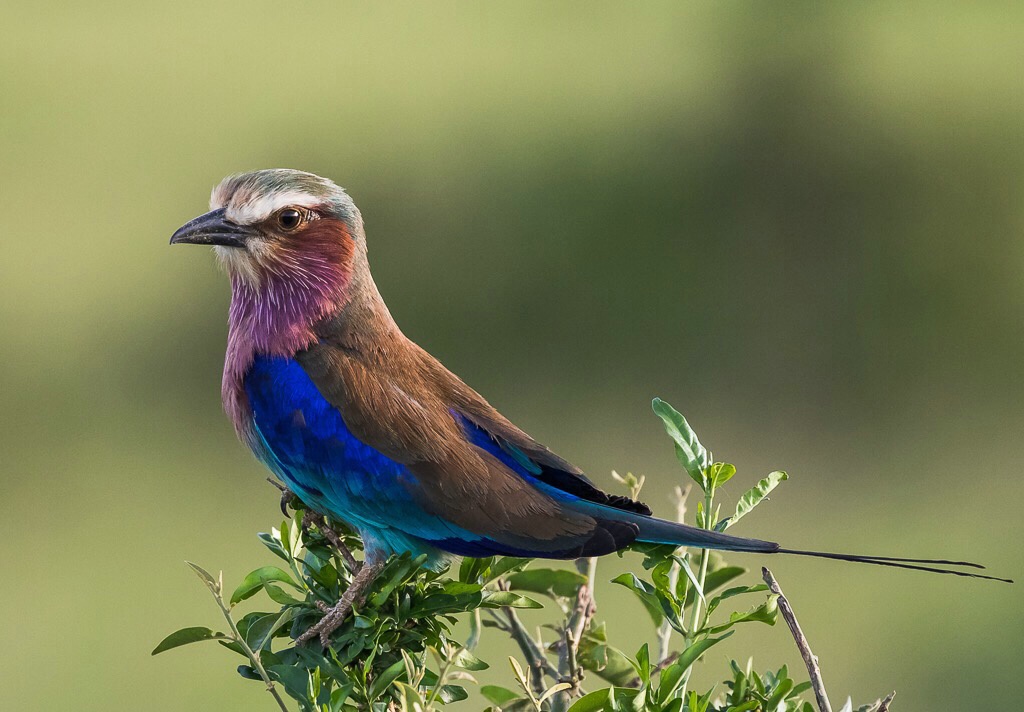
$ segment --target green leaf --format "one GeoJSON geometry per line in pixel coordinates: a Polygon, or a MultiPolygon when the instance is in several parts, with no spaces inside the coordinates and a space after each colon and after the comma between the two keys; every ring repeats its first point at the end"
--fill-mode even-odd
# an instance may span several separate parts
{"type": "Polygon", "coordinates": [[[522,667],[514,657],[509,656],[508,660],[513,670],[514,677],[519,683],[523,690],[529,692],[530,690],[530,680],[529,675],[522,667]]]}
{"type": "MultiPolygon", "coordinates": [[[[351,693],[352,685],[348,683],[340,686],[333,690],[330,696],[330,700],[328,708],[329,712],[341,712],[345,703],[348,699],[351,693]]],[[[350,706],[348,709],[352,709],[350,706]]]]}
{"type": "Polygon", "coordinates": [[[767,591],[768,587],[764,584],[757,584],[755,585],[734,587],[726,590],[717,596],[713,597],[708,603],[708,617],[716,609],[721,602],[730,598],[740,595],[751,593],[767,591]]]}
{"type": "Polygon", "coordinates": [[[453,662],[457,666],[463,669],[471,671],[479,671],[488,669],[489,665],[485,662],[481,660],[468,650],[463,647],[456,655],[453,662]]]}
{"type": "MultiPolygon", "coordinates": [[[[714,591],[745,573],[746,569],[736,566],[723,566],[723,567],[710,570],[706,576],[704,589],[705,595],[714,591]]],[[[696,597],[696,591],[692,587],[687,593],[685,605],[687,608],[692,604],[696,597]]]]}
{"type": "Polygon", "coordinates": [[[289,561],[289,557],[280,540],[280,533],[274,528],[271,533],[261,532],[257,536],[266,547],[277,556],[285,561],[289,561]]]}
{"type": "Polygon", "coordinates": [[[292,608],[287,608],[283,612],[267,614],[253,620],[244,635],[247,643],[253,651],[258,651],[270,642],[273,636],[284,625],[294,619],[298,609],[292,608]]]}
{"type": "Polygon", "coordinates": [[[245,679],[260,681],[262,678],[257,670],[249,665],[240,665],[236,667],[236,672],[245,679]]]}
{"type": "Polygon", "coordinates": [[[519,595],[510,591],[487,591],[484,596],[482,602],[489,607],[505,607],[527,609],[531,609],[544,608],[543,604],[524,596],[519,595]]]}
{"type": "Polygon", "coordinates": [[[528,558],[514,557],[502,557],[492,564],[489,578],[492,579],[521,570],[530,564],[533,560],[528,558]]]}
{"type": "Polygon", "coordinates": [[[684,650],[676,661],[670,667],[679,667],[684,671],[691,667],[709,648],[732,635],[731,631],[717,638],[705,638],[694,643],[684,650]]]}
{"type": "Polygon", "coordinates": [[[177,647],[197,642],[209,640],[227,640],[230,638],[223,633],[217,632],[205,627],[187,627],[174,632],[164,638],[152,652],[151,655],[155,655],[177,647]]]}
{"type": "Polygon", "coordinates": [[[810,681],[805,681],[798,684],[792,689],[787,697],[788,698],[794,697],[803,693],[810,689],[811,689],[812,685],[810,681]]]}
{"type": "Polygon", "coordinates": [[[531,700],[523,698],[512,702],[501,708],[501,712],[536,712],[536,708],[531,700]]]}
{"type": "Polygon", "coordinates": [[[683,712],[684,702],[681,698],[677,698],[669,701],[666,705],[661,708],[660,712],[683,712]]]}
{"type": "MultiPolygon", "coordinates": [[[[693,586],[686,593],[686,599],[692,602],[694,597],[699,596],[700,600],[707,602],[707,598],[705,597],[705,593],[700,587],[700,583],[690,567],[690,562],[685,556],[678,559],[679,565],[686,577],[693,586]]],[[[707,577],[705,580],[707,584],[707,577]]]]}
{"type": "Polygon", "coordinates": [[[660,626],[664,618],[664,613],[655,588],[648,583],[640,579],[631,573],[624,573],[615,578],[611,582],[624,586],[633,592],[644,606],[656,626],[660,626]]]}
{"type": "Polygon", "coordinates": [[[193,570],[215,595],[219,596],[221,591],[221,585],[220,578],[215,579],[211,574],[201,567],[191,562],[187,561],[185,563],[193,570]]]}
{"type": "Polygon", "coordinates": [[[571,598],[576,596],[578,588],[587,582],[585,575],[568,570],[547,569],[531,569],[513,574],[508,577],[508,582],[513,590],[526,591],[558,597],[571,598]]]}
{"type": "Polygon", "coordinates": [[[712,635],[721,633],[739,623],[748,622],[762,622],[772,626],[776,623],[778,616],[777,595],[770,595],[765,602],[749,611],[732,613],[726,623],[706,628],[703,632],[712,635]]]}
{"type": "Polygon", "coordinates": [[[479,643],[483,631],[482,618],[480,609],[475,609],[470,612],[469,621],[470,630],[465,643],[465,648],[471,651],[475,649],[479,643]]]}
{"type": "Polygon", "coordinates": [[[643,555],[644,559],[642,565],[645,570],[649,570],[657,566],[666,560],[674,556],[679,547],[671,544],[654,544],[646,542],[634,542],[628,546],[628,550],[637,552],[643,555]]]}
{"type": "Polygon", "coordinates": [[[675,443],[677,456],[684,468],[693,480],[705,490],[709,487],[704,472],[709,463],[708,452],[699,441],[695,433],[682,415],[666,402],[656,397],[652,403],[652,409],[662,420],[667,433],[675,443]]]}
{"type": "Polygon", "coordinates": [[[633,664],[626,655],[616,648],[609,645],[598,637],[586,635],[581,643],[578,656],[579,663],[582,668],[595,674],[613,685],[623,686],[628,684],[634,679],[636,672],[633,664]]]}
{"type": "Polygon", "coordinates": [[[607,709],[608,695],[608,689],[602,689],[586,694],[578,700],[570,707],[568,712],[602,712],[607,709]]]}
{"type": "Polygon", "coordinates": [[[651,581],[659,592],[671,595],[675,595],[671,582],[670,575],[673,565],[679,565],[674,559],[668,559],[657,564],[651,571],[651,581]]]}
{"type": "Polygon", "coordinates": [[[442,586],[444,593],[457,597],[466,594],[475,594],[481,592],[483,588],[482,584],[474,583],[465,583],[453,580],[444,582],[442,586]]]}
{"type": "Polygon", "coordinates": [[[506,688],[494,685],[484,685],[479,690],[482,695],[489,701],[499,706],[503,706],[513,701],[520,699],[520,695],[506,688]]]}
{"type": "Polygon", "coordinates": [[[368,693],[368,698],[371,703],[376,700],[400,677],[406,673],[405,663],[404,660],[398,660],[378,675],[368,693]]]}
{"type": "Polygon", "coordinates": [[[493,557],[476,558],[464,557],[460,565],[459,574],[459,581],[466,583],[477,583],[480,578],[489,570],[494,560],[493,557]]]}
{"type": "Polygon", "coordinates": [[[734,515],[728,519],[728,527],[730,527],[751,511],[762,501],[783,481],[788,480],[788,474],[781,471],[776,471],[771,473],[743,495],[738,502],[734,515]]]}
{"type": "Polygon", "coordinates": [[[679,688],[686,670],[673,664],[663,669],[659,675],[659,683],[657,693],[657,700],[661,702],[666,702],[675,692],[679,688]]]}
{"type": "Polygon", "coordinates": [[[426,703],[415,688],[401,682],[396,681],[394,684],[399,691],[399,698],[403,712],[425,712],[427,709],[426,703]]]}
{"type": "Polygon", "coordinates": [[[219,644],[244,658],[248,658],[247,652],[236,642],[232,640],[218,640],[219,644]]]}
{"type": "Polygon", "coordinates": [[[437,697],[442,703],[447,704],[452,702],[456,702],[464,700],[468,698],[468,693],[463,686],[452,684],[441,686],[437,697]]]}
{"type": "Polygon", "coordinates": [[[726,463],[714,463],[709,470],[708,479],[716,488],[721,486],[736,474],[736,468],[732,464],[726,463]]]}
{"type": "Polygon", "coordinates": [[[545,691],[538,700],[539,703],[543,703],[552,696],[565,690],[571,689],[572,685],[568,683],[557,683],[545,691]]]}
{"type": "Polygon", "coordinates": [[[694,595],[699,597],[702,601],[706,602],[704,591],[702,590],[700,582],[691,568],[687,558],[682,557],[677,559],[680,564],[682,570],[686,575],[693,587],[690,591],[692,591],[694,595]]]}
{"type": "Polygon", "coordinates": [[[293,559],[297,557],[299,552],[302,547],[301,530],[301,519],[296,512],[296,519],[282,523],[282,542],[284,539],[284,535],[287,534],[288,547],[288,551],[293,559]]]}
{"type": "Polygon", "coordinates": [[[651,672],[651,668],[649,646],[645,642],[637,652],[635,659],[635,667],[641,682],[642,686],[647,684],[650,680],[651,672]]]}
{"type": "Polygon", "coordinates": [[[269,582],[274,581],[285,583],[297,589],[301,588],[288,573],[275,566],[264,566],[249,573],[231,595],[230,605],[234,606],[238,603],[249,598],[254,595],[269,582]]]}
{"type": "Polygon", "coordinates": [[[619,704],[631,701],[638,695],[639,690],[625,687],[613,687],[595,691],[583,696],[570,707],[568,712],[607,712],[611,710],[625,709],[619,704]]]}
{"type": "Polygon", "coordinates": [[[794,682],[790,679],[784,679],[780,681],[770,697],[766,706],[769,709],[774,709],[778,707],[782,701],[786,699],[789,693],[794,687],[794,682]]]}
{"type": "Polygon", "coordinates": [[[282,605],[300,605],[302,602],[289,594],[279,587],[268,583],[265,585],[264,589],[270,599],[275,602],[282,605]]]}
{"type": "Polygon", "coordinates": [[[302,703],[308,702],[308,694],[309,673],[304,668],[282,664],[268,667],[267,670],[279,681],[290,696],[302,703]]]}

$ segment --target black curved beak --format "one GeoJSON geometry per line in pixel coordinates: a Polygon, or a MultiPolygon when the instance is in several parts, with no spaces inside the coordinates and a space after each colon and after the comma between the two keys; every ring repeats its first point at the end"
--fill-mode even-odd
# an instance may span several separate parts
{"type": "Polygon", "coordinates": [[[226,218],[224,208],[219,208],[198,217],[190,221],[177,230],[170,239],[170,244],[187,244],[210,245],[239,248],[244,248],[247,239],[256,234],[254,229],[233,223],[226,218]]]}

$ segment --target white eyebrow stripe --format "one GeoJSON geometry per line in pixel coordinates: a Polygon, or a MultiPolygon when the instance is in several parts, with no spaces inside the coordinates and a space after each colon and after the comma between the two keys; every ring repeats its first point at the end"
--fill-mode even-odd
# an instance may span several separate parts
{"type": "Polygon", "coordinates": [[[228,205],[226,212],[226,217],[236,224],[245,225],[256,223],[266,219],[279,209],[290,206],[309,207],[314,207],[322,203],[323,199],[304,192],[294,191],[284,191],[244,201],[237,205],[228,205]]]}

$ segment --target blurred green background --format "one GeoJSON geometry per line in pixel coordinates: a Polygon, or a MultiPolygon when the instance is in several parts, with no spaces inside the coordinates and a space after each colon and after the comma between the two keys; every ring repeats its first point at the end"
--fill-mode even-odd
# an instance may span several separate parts
{"type": "MultiPolygon", "coordinates": [[[[1020,4],[742,3],[383,4],[385,3],[20,2],[0,10],[0,314],[4,595],[0,706],[5,710],[270,709],[260,686],[235,676],[233,656],[211,644],[149,658],[154,643],[180,625],[217,624],[217,612],[183,558],[238,577],[269,559],[253,534],[278,522],[277,498],[222,416],[218,399],[228,291],[207,250],[167,247],[171,231],[205,209],[209,190],[225,173],[284,165],[325,174],[348,188],[364,212],[377,282],[403,329],[530,432],[609,487],[611,468],[647,474],[646,498],[664,515],[680,470],[648,400],[659,394],[685,413],[709,447],[741,469],[726,491],[733,498],[771,469],[787,469],[793,478],[737,532],[822,549],[973,558],[1018,579],[1024,566],[1021,538],[1024,318],[1024,47],[1020,4]]],[[[1021,588],[812,560],[771,559],[821,660],[834,699],[867,701],[896,688],[898,710],[1006,708],[1008,690],[1019,683],[1024,623],[1021,588]]],[[[755,654],[757,666],[800,663],[786,629],[750,626],[711,653],[700,684],[720,679],[729,655],[755,654]]],[[[598,596],[614,636],[638,645],[642,612],[625,593],[604,585],[598,596]]],[[[503,647],[487,655],[504,678],[503,647]]]]}

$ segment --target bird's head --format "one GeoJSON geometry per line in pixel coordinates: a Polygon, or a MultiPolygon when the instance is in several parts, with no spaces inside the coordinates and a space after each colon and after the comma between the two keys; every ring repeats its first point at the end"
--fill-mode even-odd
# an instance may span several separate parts
{"type": "Polygon", "coordinates": [[[209,212],[190,221],[173,234],[170,244],[190,244],[211,245],[231,277],[256,287],[269,280],[280,279],[292,281],[297,288],[309,280],[342,280],[352,271],[354,255],[363,239],[361,217],[351,198],[339,187],[329,180],[310,173],[287,169],[268,169],[226,177],[212,190],[209,212]]]}
{"type": "Polygon", "coordinates": [[[188,222],[172,235],[171,244],[211,245],[232,280],[232,322],[253,335],[258,342],[301,345],[314,322],[333,313],[349,301],[357,284],[368,280],[362,219],[351,198],[330,180],[305,172],[287,169],[270,169],[226,177],[211,193],[210,211],[188,222]]]}

